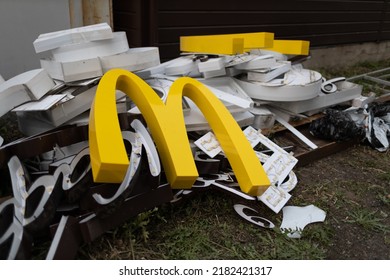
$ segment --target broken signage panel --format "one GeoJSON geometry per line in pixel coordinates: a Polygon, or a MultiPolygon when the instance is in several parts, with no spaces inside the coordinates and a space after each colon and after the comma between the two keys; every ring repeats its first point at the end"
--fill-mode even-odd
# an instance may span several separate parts
{"type": "Polygon", "coordinates": [[[363,108],[374,101],[376,97],[376,94],[372,92],[371,92],[366,96],[359,96],[353,99],[351,105],[353,107],[359,108],[363,108]]]}
{"type": "Polygon", "coordinates": [[[336,83],[335,82],[336,92],[326,94],[319,91],[318,96],[311,99],[299,101],[285,102],[274,102],[270,105],[272,106],[286,110],[295,113],[299,113],[310,112],[312,111],[311,115],[319,110],[338,104],[358,98],[361,96],[362,86],[360,85],[345,81],[341,81],[336,83]]]}
{"type": "Polygon", "coordinates": [[[53,60],[60,62],[64,62],[77,61],[100,57],[108,56],[126,52],[129,48],[127,38],[125,32],[113,32],[113,39],[98,40],[100,41],[84,42],[75,44],[63,45],[51,51],[52,56],[53,60]]]}
{"type": "Polygon", "coordinates": [[[285,118],[286,114],[289,119],[289,115],[274,108],[269,107],[269,110],[275,115],[275,119],[287,129],[291,132],[299,139],[313,150],[318,148],[318,146],[309,139],[298,130],[294,127],[288,123],[288,122],[285,118]]]}
{"type": "MultiPolygon", "coordinates": [[[[211,128],[208,122],[201,111],[192,100],[186,99],[190,109],[190,113],[185,116],[185,127],[188,132],[195,131],[203,131],[210,130],[211,128]]],[[[232,115],[236,123],[241,127],[253,124],[254,116],[250,112],[246,111],[237,110],[237,112],[233,112],[232,115]]]]}
{"type": "Polygon", "coordinates": [[[278,77],[291,70],[291,63],[287,61],[285,62],[278,62],[273,66],[267,69],[258,70],[254,69],[255,70],[248,71],[247,76],[249,81],[268,82],[278,77]]]}
{"type": "Polygon", "coordinates": [[[270,221],[260,216],[259,215],[258,211],[252,208],[242,204],[234,204],[234,209],[239,216],[251,223],[264,228],[267,228],[271,229],[275,227],[275,225],[270,221]]]}
{"type": "Polygon", "coordinates": [[[248,62],[251,60],[255,59],[257,56],[257,55],[246,53],[242,53],[244,54],[239,54],[228,56],[226,56],[226,62],[225,67],[229,68],[232,67],[238,70],[240,70],[235,67],[232,66],[237,66],[244,63],[248,62]]]}
{"type": "Polygon", "coordinates": [[[26,103],[17,107],[12,110],[13,112],[28,111],[44,111],[48,110],[62,100],[67,97],[67,94],[56,94],[54,95],[49,95],[45,97],[38,101],[34,101],[26,103]]]}
{"type": "Polygon", "coordinates": [[[275,186],[271,186],[260,196],[257,198],[261,201],[273,211],[278,214],[280,211],[285,205],[289,200],[291,197],[291,195],[283,189],[275,186]]]}
{"type": "Polygon", "coordinates": [[[261,69],[274,67],[276,63],[276,59],[271,55],[257,55],[252,59],[248,61],[234,65],[234,68],[241,70],[248,70],[261,69]]]}
{"type": "MultiPolygon", "coordinates": [[[[131,192],[124,196],[122,202],[117,204],[110,204],[108,208],[99,207],[95,208],[85,208],[81,200],[93,199],[92,193],[101,194],[98,187],[93,185],[90,175],[89,155],[88,148],[80,150],[87,142],[76,142],[81,139],[86,140],[86,135],[82,136],[77,134],[88,131],[78,128],[74,131],[68,128],[32,138],[25,138],[14,143],[7,147],[20,154],[22,158],[27,159],[26,157],[37,158],[40,153],[51,154],[50,148],[55,142],[72,143],[72,147],[61,147],[65,157],[77,150],[81,151],[71,160],[57,164],[51,172],[43,175],[35,175],[36,180],[31,183],[27,180],[29,169],[24,168],[24,163],[14,155],[10,156],[8,164],[14,197],[7,200],[1,200],[0,207],[0,215],[4,223],[0,223],[0,245],[1,249],[0,254],[0,259],[26,259],[33,258],[32,253],[34,246],[39,246],[44,238],[48,238],[47,234],[50,227],[55,230],[51,245],[47,255],[47,259],[73,259],[81,243],[90,242],[105,232],[118,226],[138,214],[172,200],[172,192],[169,185],[149,185],[141,178],[131,192]],[[37,148],[26,151],[31,141],[37,148]],[[74,207],[74,203],[80,203],[79,207],[74,207]],[[72,191],[72,197],[68,196],[72,191]],[[67,195],[62,195],[63,191],[67,195]]],[[[5,150],[0,149],[2,159],[4,155],[5,150]]],[[[146,156],[141,158],[142,162],[146,160],[146,156]]],[[[113,184],[104,189],[115,187],[113,184]]],[[[137,132],[139,127],[135,126],[137,132]]],[[[154,145],[150,139],[149,143],[154,145]]],[[[56,154],[53,149],[52,154],[56,154]]]]}
{"type": "Polygon", "coordinates": [[[191,77],[196,76],[200,76],[200,74],[197,66],[198,62],[193,60],[192,56],[182,56],[172,61],[167,65],[166,65],[164,73],[169,76],[189,76],[191,77]]]}
{"type": "Polygon", "coordinates": [[[288,153],[262,134],[257,130],[250,126],[249,126],[243,131],[252,147],[254,147],[260,143],[272,151],[272,155],[262,164],[272,185],[280,186],[288,176],[298,161],[295,157],[288,153]]]}
{"type": "Polygon", "coordinates": [[[230,77],[220,77],[216,78],[203,80],[197,79],[210,88],[211,90],[218,98],[224,102],[228,103],[226,107],[231,111],[235,108],[231,108],[231,105],[235,105],[237,107],[247,109],[253,107],[253,101],[239,85],[230,77]]]}
{"type": "MultiPolygon", "coordinates": [[[[19,124],[21,129],[26,128],[25,122],[30,123],[31,126],[31,120],[37,120],[48,124],[48,127],[56,127],[61,125],[90,109],[97,87],[92,85],[83,87],[70,87],[62,91],[58,96],[54,95],[47,100],[41,102],[32,103],[28,103],[15,109],[19,124]],[[57,102],[48,104],[48,100],[53,101],[57,98],[61,99],[57,102]],[[65,94],[65,98],[60,98],[61,94],[65,94]],[[48,108],[50,104],[52,106],[48,108]]],[[[117,99],[124,97],[122,93],[118,92],[116,98],[117,99]]],[[[98,80],[94,81],[98,83],[98,80]]]]}
{"type": "Polygon", "coordinates": [[[52,80],[44,69],[34,69],[36,70],[31,70],[18,75],[4,82],[0,86],[0,94],[6,91],[10,91],[14,88],[24,87],[26,91],[31,98],[31,100],[38,100],[47,93],[51,89],[55,86],[54,81],[52,80]]]}
{"type": "Polygon", "coordinates": [[[264,49],[269,50],[277,52],[288,55],[309,55],[310,47],[310,41],[296,40],[274,40],[273,42],[273,46],[269,48],[264,49]]]}
{"type": "Polygon", "coordinates": [[[267,83],[251,81],[244,77],[242,78],[234,78],[235,80],[251,98],[263,101],[300,101],[313,98],[319,95],[322,79],[321,74],[315,71],[304,69],[293,68],[293,69],[285,74],[283,79],[275,79],[267,83]]]}
{"type": "Polygon", "coordinates": [[[213,35],[191,36],[180,36],[180,50],[183,52],[199,53],[214,54],[222,54],[233,55],[243,53],[248,49],[271,47],[273,43],[274,33],[260,32],[258,33],[247,33],[233,34],[213,35]]]}
{"type": "Polygon", "coordinates": [[[254,120],[252,126],[257,129],[273,128],[275,122],[275,118],[274,114],[266,107],[261,105],[257,106],[250,109],[249,112],[254,115],[254,120]]]}
{"type": "Polygon", "coordinates": [[[222,152],[221,146],[215,136],[212,132],[209,132],[194,142],[195,145],[211,158],[213,158],[221,152],[222,152]]]}
{"type": "Polygon", "coordinates": [[[108,39],[112,39],[113,35],[111,28],[107,23],[101,23],[99,24],[91,25],[70,29],[47,33],[41,34],[38,37],[33,43],[36,53],[38,53],[54,49],[64,45],[86,42],[108,39]]]}
{"type": "Polygon", "coordinates": [[[287,206],[283,208],[283,219],[281,224],[280,229],[282,233],[286,233],[288,237],[293,238],[300,238],[303,230],[308,224],[313,223],[320,222],[324,222],[326,216],[326,212],[319,208],[313,205],[309,205],[304,207],[292,206],[287,206]]]}
{"type": "Polygon", "coordinates": [[[99,59],[97,58],[89,58],[91,59],[86,59],[67,62],[59,62],[54,60],[46,59],[40,59],[41,67],[45,69],[53,79],[59,80],[67,83],[76,81],[80,80],[89,79],[102,76],[103,74],[99,59]]]}
{"type": "Polygon", "coordinates": [[[219,57],[215,58],[207,58],[206,62],[201,60],[198,64],[198,68],[200,73],[204,72],[215,71],[225,69],[225,64],[226,58],[224,57],[219,57]]]}
{"type": "Polygon", "coordinates": [[[33,100],[38,100],[50,91],[55,85],[53,80],[52,80],[44,69],[36,69],[21,74],[14,77],[0,84],[0,117],[6,113],[16,107],[26,102],[33,100]]]}
{"type": "Polygon", "coordinates": [[[159,50],[155,47],[145,47],[141,48],[130,48],[125,52],[108,56],[103,56],[99,57],[101,64],[102,70],[104,73],[111,69],[115,68],[119,68],[124,69],[131,71],[137,71],[145,69],[156,66],[160,64],[159,50]]]}
{"type": "Polygon", "coordinates": [[[218,77],[225,76],[226,74],[226,69],[225,68],[218,70],[206,71],[202,73],[202,76],[206,79],[208,79],[218,77]]]}

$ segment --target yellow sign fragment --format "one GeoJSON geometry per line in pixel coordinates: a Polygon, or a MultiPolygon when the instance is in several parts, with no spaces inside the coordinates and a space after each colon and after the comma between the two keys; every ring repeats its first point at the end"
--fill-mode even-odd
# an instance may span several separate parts
{"type": "Polygon", "coordinates": [[[269,186],[270,182],[256,155],[241,129],[230,113],[219,99],[204,85],[198,81],[185,77],[177,79],[172,85],[165,104],[148,84],[134,74],[125,70],[114,69],[106,73],[102,78],[98,86],[94,102],[91,109],[89,131],[91,162],[95,182],[107,182],[118,183],[122,181],[126,172],[129,163],[122,138],[116,111],[115,96],[116,89],[120,90],[127,94],[138,107],[146,121],[157,147],[169,182],[173,188],[191,188],[198,175],[187,136],[182,108],[182,97],[185,96],[191,99],[200,109],[209,123],[229,161],[235,174],[242,191],[248,194],[256,196],[261,195],[269,186]]]}

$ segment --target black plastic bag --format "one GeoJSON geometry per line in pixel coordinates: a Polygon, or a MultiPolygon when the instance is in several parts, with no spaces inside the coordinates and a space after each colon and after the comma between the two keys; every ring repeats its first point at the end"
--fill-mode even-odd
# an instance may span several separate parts
{"type": "Polygon", "coordinates": [[[344,141],[356,138],[363,139],[365,135],[365,131],[363,127],[359,126],[352,118],[348,112],[331,109],[327,109],[325,112],[325,116],[312,122],[309,128],[311,134],[319,138],[329,140],[340,141],[344,141]]]}

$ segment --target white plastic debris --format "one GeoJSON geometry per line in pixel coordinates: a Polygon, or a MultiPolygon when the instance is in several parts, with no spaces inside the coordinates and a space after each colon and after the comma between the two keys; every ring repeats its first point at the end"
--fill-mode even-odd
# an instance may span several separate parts
{"type": "Polygon", "coordinates": [[[324,222],[326,216],[326,212],[319,208],[313,205],[309,205],[304,207],[292,206],[285,206],[282,211],[283,211],[283,218],[282,223],[280,227],[282,234],[287,232],[287,236],[291,238],[300,238],[303,230],[305,226],[311,223],[320,222],[324,222]]]}
{"type": "Polygon", "coordinates": [[[92,25],[87,26],[64,30],[48,33],[43,34],[39,35],[37,39],[33,43],[36,53],[38,53],[54,49],[64,45],[102,40],[112,38],[113,34],[110,26],[106,23],[102,23],[98,24],[92,25]]]}
{"type": "Polygon", "coordinates": [[[53,60],[60,62],[65,62],[76,61],[100,57],[113,55],[121,53],[128,51],[129,47],[127,39],[125,32],[113,32],[113,38],[104,40],[95,41],[78,43],[66,45],[63,45],[51,51],[52,56],[53,60]]]}
{"type": "Polygon", "coordinates": [[[28,71],[18,75],[0,84],[0,117],[17,106],[26,102],[33,100],[38,100],[50,91],[55,85],[54,81],[52,80],[44,69],[37,69],[28,71]]]}
{"type": "Polygon", "coordinates": [[[222,149],[218,141],[215,136],[212,132],[209,132],[194,142],[195,145],[211,158],[213,158],[222,151],[222,149]]]}
{"type": "Polygon", "coordinates": [[[319,94],[322,81],[321,78],[321,74],[315,71],[304,69],[296,69],[290,71],[285,74],[283,79],[274,79],[266,83],[261,82],[249,81],[245,76],[239,79],[235,79],[237,82],[251,98],[258,100],[271,101],[298,101],[310,99],[315,97],[319,94]]]}
{"type": "Polygon", "coordinates": [[[274,228],[275,226],[272,222],[267,219],[260,216],[258,212],[254,209],[245,205],[239,204],[234,204],[234,209],[239,216],[251,223],[264,228],[274,228]]]}

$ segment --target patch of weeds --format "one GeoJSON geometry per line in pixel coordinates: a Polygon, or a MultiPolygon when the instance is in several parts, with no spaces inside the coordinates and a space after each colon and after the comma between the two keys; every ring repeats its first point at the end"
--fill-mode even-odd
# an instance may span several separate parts
{"type": "Polygon", "coordinates": [[[382,174],[381,174],[378,176],[379,178],[380,179],[387,182],[390,182],[390,172],[386,172],[382,174]]]}
{"type": "Polygon", "coordinates": [[[351,212],[349,217],[346,220],[347,223],[351,223],[356,224],[364,228],[364,229],[376,232],[383,232],[385,233],[390,232],[390,227],[386,225],[383,223],[384,219],[385,218],[378,218],[376,214],[377,214],[378,211],[367,211],[369,210],[362,208],[364,209],[358,209],[351,212]]]}
{"type": "Polygon", "coordinates": [[[386,245],[390,245],[390,234],[388,234],[384,236],[384,242],[386,245]]]}
{"type": "Polygon", "coordinates": [[[178,224],[170,230],[162,233],[161,236],[161,243],[157,244],[157,248],[161,251],[164,256],[169,259],[192,259],[213,258],[212,256],[216,254],[219,255],[217,250],[210,242],[208,234],[212,229],[205,220],[203,223],[198,221],[190,226],[187,224],[178,224]]]}
{"type": "Polygon", "coordinates": [[[115,228],[114,230],[108,232],[100,238],[90,244],[86,244],[81,247],[79,251],[78,258],[101,259],[135,259],[139,257],[137,247],[140,247],[139,244],[147,242],[149,238],[149,231],[148,226],[152,218],[158,210],[156,208],[139,214],[134,219],[120,227],[115,228]]]}
{"type": "Polygon", "coordinates": [[[299,239],[288,238],[285,234],[282,234],[276,230],[273,234],[267,232],[259,237],[262,245],[263,250],[262,252],[263,258],[270,259],[283,259],[306,260],[310,259],[315,260],[324,259],[326,256],[326,248],[320,243],[310,238],[303,237],[299,239]]]}
{"type": "Polygon", "coordinates": [[[378,194],[378,197],[381,202],[385,205],[390,206],[390,194],[384,193],[380,194],[378,194]]]}

